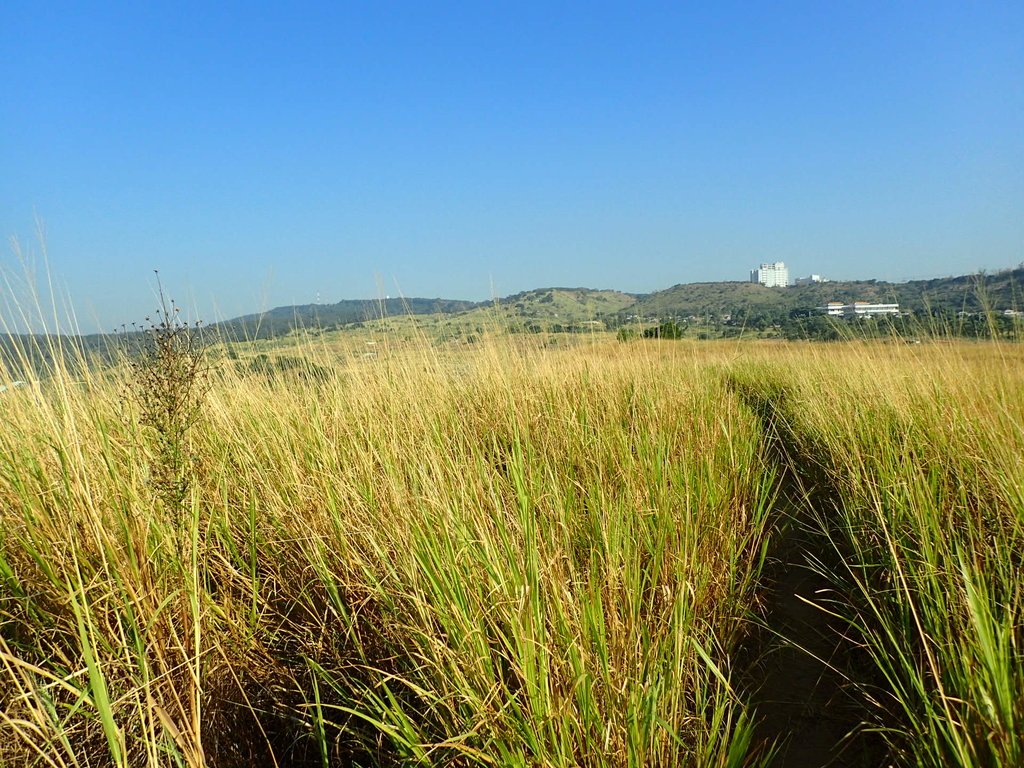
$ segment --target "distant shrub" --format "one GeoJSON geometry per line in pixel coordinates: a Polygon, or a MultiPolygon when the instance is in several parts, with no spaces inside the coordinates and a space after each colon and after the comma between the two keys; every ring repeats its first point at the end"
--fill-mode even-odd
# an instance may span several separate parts
{"type": "Polygon", "coordinates": [[[272,380],[280,378],[289,378],[310,381],[326,381],[330,375],[330,370],[309,360],[295,357],[283,356],[272,359],[266,354],[261,353],[246,364],[236,363],[237,369],[240,373],[258,374],[272,380]]]}
{"type": "Polygon", "coordinates": [[[678,339],[683,337],[686,326],[681,326],[672,320],[667,322],[662,323],[656,327],[648,328],[643,331],[644,338],[678,339]]]}

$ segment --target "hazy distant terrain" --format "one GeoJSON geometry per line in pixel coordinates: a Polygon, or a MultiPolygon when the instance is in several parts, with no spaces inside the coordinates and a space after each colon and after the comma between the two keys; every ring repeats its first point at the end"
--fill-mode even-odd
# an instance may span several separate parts
{"type": "MultiPolygon", "coordinates": [[[[820,333],[807,332],[795,317],[806,317],[828,301],[898,302],[902,310],[920,317],[934,315],[958,322],[957,315],[991,310],[996,313],[1024,307],[1024,267],[989,273],[895,283],[874,280],[836,281],[786,288],[768,288],[754,283],[733,281],[679,284],[650,294],[634,294],[608,289],[551,287],[534,289],[487,301],[419,297],[346,300],[331,304],[285,306],[205,326],[202,333],[211,341],[254,341],[281,339],[299,329],[327,332],[354,331],[383,321],[416,318],[422,328],[431,328],[435,338],[474,338],[486,330],[522,333],[600,332],[628,325],[641,328],[668,319],[691,325],[690,334],[699,338],[733,335],[739,331],[795,338],[822,338],[820,333]]],[[[138,331],[130,333],[51,337],[11,334],[0,336],[0,362],[10,369],[43,369],[56,355],[104,366],[138,331]]]]}
{"type": "Polygon", "coordinates": [[[795,312],[810,312],[829,301],[898,302],[903,310],[914,312],[935,311],[952,315],[960,311],[977,312],[986,307],[996,310],[1024,308],[1024,268],[1019,267],[987,275],[968,275],[895,283],[873,280],[837,281],[785,288],[770,288],[747,282],[682,283],[650,294],[632,294],[620,291],[583,288],[537,288],[490,301],[476,302],[451,299],[391,298],[380,300],[346,300],[335,304],[280,307],[261,314],[245,316],[217,324],[214,328],[232,338],[253,339],[281,336],[296,328],[336,329],[380,318],[403,315],[492,316],[497,309],[503,318],[519,320],[524,328],[534,326],[542,331],[599,320],[615,325],[630,317],[721,317],[725,315],[782,317],[795,312]]]}
{"type": "Polygon", "coordinates": [[[462,312],[480,306],[479,302],[449,299],[405,298],[385,298],[378,300],[344,300],[331,304],[313,304],[279,307],[266,312],[248,315],[219,323],[211,327],[230,338],[243,339],[260,339],[283,335],[295,328],[332,328],[388,316],[412,314],[450,314],[462,312]]]}

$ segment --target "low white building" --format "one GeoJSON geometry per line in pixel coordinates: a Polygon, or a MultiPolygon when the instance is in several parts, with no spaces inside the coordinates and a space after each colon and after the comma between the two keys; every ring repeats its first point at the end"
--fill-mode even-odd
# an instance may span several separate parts
{"type": "Polygon", "coordinates": [[[776,262],[772,263],[762,263],[760,267],[750,272],[750,282],[755,283],[759,283],[768,287],[786,287],[789,283],[789,271],[783,262],[776,262]]]}
{"type": "Polygon", "coordinates": [[[874,303],[858,301],[850,304],[845,304],[841,302],[829,302],[825,306],[819,307],[818,311],[830,316],[855,317],[882,316],[891,316],[900,315],[899,303],[874,303]]]}
{"type": "Polygon", "coordinates": [[[819,283],[828,282],[828,280],[821,275],[815,274],[808,275],[810,276],[796,278],[794,285],[801,286],[819,283]]]}

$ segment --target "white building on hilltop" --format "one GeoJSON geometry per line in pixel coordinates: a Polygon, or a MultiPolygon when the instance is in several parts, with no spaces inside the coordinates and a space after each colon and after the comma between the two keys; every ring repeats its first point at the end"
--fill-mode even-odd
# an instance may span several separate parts
{"type": "Polygon", "coordinates": [[[759,268],[750,272],[750,282],[755,283],[759,283],[768,287],[786,287],[789,283],[789,271],[783,262],[777,262],[773,263],[762,263],[759,268]]]}

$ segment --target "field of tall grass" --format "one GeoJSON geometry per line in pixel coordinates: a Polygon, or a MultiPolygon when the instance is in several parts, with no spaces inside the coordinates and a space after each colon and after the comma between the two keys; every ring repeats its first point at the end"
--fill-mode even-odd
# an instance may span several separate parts
{"type": "Polygon", "coordinates": [[[842,556],[820,608],[841,617],[872,667],[871,685],[857,683],[866,727],[882,730],[896,765],[1019,765],[1024,763],[1024,590],[1019,581],[1024,531],[1024,360],[1017,348],[980,344],[693,344],[685,342],[593,342],[566,349],[531,348],[503,339],[457,350],[414,345],[364,358],[310,345],[291,351],[288,366],[241,359],[213,361],[176,442],[160,436],[135,365],[90,372],[56,365],[49,375],[0,397],[0,765],[228,766],[261,765],[739,766],[771,764],[773,745],[762,743],[744,666],[758,643],[770,553],[779,528],[782,472],[796,475],[821,512],[819,539],[842,556]]]}
{"type": "Polygon", "coordinates": [[[750,718],[730,681],[730,649],[739,641],[757,577],[774,490],[772,469],[761,460],[759,424],[739,403],[721,399],[721,382],[694,359],[651,349],[542,355],[500,345],[444,360],[425,350],[354,361],[318,360],[318,376],[256,374],[224,365],[214,369],[201,411],[187,435],[187,492],[179,503],[159,492],[161,454],[129,397],[131,369],[74,382],[62,374],[6,396],[2,475],[0,747],[4,764],[100,765],[402,764],[601,765],[741,765],[749,754],[750,718]]]}

